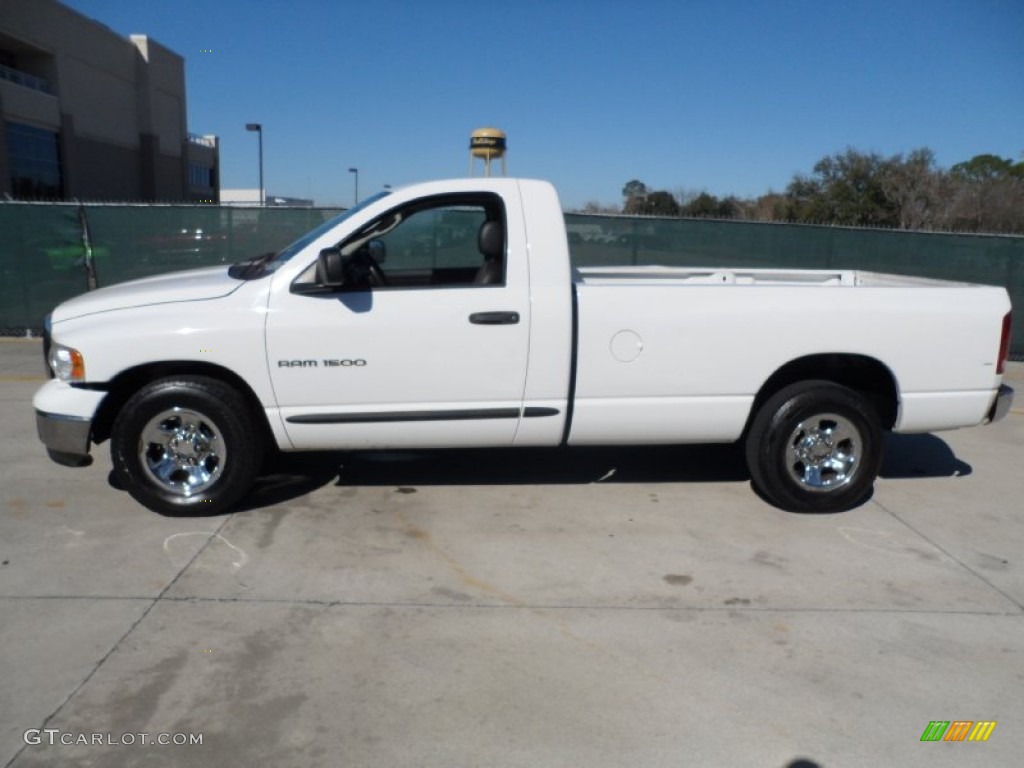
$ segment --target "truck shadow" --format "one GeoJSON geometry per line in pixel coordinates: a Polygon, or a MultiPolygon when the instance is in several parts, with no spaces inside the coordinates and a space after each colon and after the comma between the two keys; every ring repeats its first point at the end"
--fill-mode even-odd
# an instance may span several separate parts
{"type": "Polygon", "coordinates": [[[932,434],[899,435],[886,434],[885,453],[880,475],[888,479],[901,479],[923,477],[964,477],[973,473],[972,466],[958,458],[948,444],[940,438],[932,434]]]}
{"type": "MultiPolygon", "coordinates": [[[[668,483],[733,482],[750,480],[740,445],[680,445],[676,446],[643,446],[505,449],[458,449],[411,451],[323,452],[273,455],[250,494],[236,508],[237,512],[288,502],[330,484],[341,487],[360,486],[509,485],[551,485],[601,483],[668,483]]],[[[932,434],[915,435],[887,435],[881,476],[888,479],[964,476],[972,474],[972,467],[958,458],[946,442],[932,434]]]]}
{"type": "Polygon", "coordinates": [[[362,486],[505,485],[583,484],[597,482],[630,483],[741,481],[748,478],[741,449],[736,445],[486,449],[453,449],[347,452],[314,452],[298,454],[277,454],[268,461],[252,492],[236,507],[237,511],[259,508],[289,501],[331,483],[339,487],[362,486]]]}

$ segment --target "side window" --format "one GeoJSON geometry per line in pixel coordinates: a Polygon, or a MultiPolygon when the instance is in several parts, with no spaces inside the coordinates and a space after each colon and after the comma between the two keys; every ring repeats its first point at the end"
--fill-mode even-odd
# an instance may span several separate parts
{"type": "Polygon", "coordinates": [[[405,207],[392,210],[363,229],[341,246],[342,253],[370,262],[370,285],[373,289],[503,285],[505,277],[505,218],[500,199],[495,196],[461,195],[419,200],[405,207]]]}

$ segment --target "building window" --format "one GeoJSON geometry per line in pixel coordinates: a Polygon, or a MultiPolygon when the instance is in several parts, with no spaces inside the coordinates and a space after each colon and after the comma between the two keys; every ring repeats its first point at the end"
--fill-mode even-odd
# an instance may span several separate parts
{"type": "Polygon", "coordinates": [[[62,195],[62,173],[58,133],[18,123],[7,123],[7,145],[12,197],[23,199],[60,199],[62,195]]]}
{"type": "Polygon", "coordinates": [[[193,163],[189,163],[189,184],[195,187],[212,188],[215,186],[214,181],[214,169],[193,163]]]}

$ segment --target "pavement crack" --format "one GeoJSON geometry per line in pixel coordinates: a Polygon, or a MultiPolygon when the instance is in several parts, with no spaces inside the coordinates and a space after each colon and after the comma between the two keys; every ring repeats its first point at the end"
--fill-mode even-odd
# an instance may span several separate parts
{"type": "MultiPolygon", "coordinates": [[[[220,533],[234,515],[227,515],[217,528],[209,533],[207,541],[198,549],[194,556],[187,561],[155,598],[149,598],[150,602],[140,615],[64,699],[43,721],[40,730],[47,728],[67,705],[90,681],[125,641],[147,617],[154,607],[164,599],[168,591],[174,587],[181,577],[203,553],[215,539],[221,538],[220,533]]],[[[5,765],[5,768],[11,768],[28,746],[24,743],[5,765]]],[[[140,598],[126,598],[134,601],[140,598]]],[[[94,596],[84,599],[96,599],[94,596]]]]}
{"type": "Polygon", "coordinates": [[[873,500],[875,504],[910,531],[928,543],[937,550],[946,556],[988,587],[1016,606],[1019,611],[1024,613],[1024,604],[999,587],[950,551],[916,528],[909,522],[877,500],[873,500]]]}

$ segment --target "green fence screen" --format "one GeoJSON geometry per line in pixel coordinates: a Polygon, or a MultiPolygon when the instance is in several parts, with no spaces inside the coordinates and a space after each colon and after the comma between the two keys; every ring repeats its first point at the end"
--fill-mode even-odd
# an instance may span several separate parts
{"type": "Polygon", "coordinates": [[[212,265],[233,263],[270,251],[276,251],[338,213],[341,209],[263,208],[145,205],[83,205],[0,203],[0,335],[20,335],[41,329],[44,316],[58,303],[91,288],[85,261],[87,233],[94,264],[96,285],[104,286],[148,275],[212,265]]]}
{"type": "MultiPolygon", "coordinates": [[[[44,317],[57,303],[91,288],[85,257],[86,232],[95,268],[95,284],[102,286],[157,273],[224,263],[232,263],[280,248],[339,212],[335,209],[255,208],[199,206],[39,204],[7,202],[0,205],[0,335],[22,335],[40,330],[44,317]]],[[[569,214],[565,217],[575,266],[664,264],[676,266],[822,268],[853,268],[1006,286],[1015,307],[1024,307],[1024,237],[926,233],[748,222],[603,216],[569,214]]],[[[1011,349],[1014,358],[1024,359],[1024,321],[1017,321],[1011,349]]]]}

